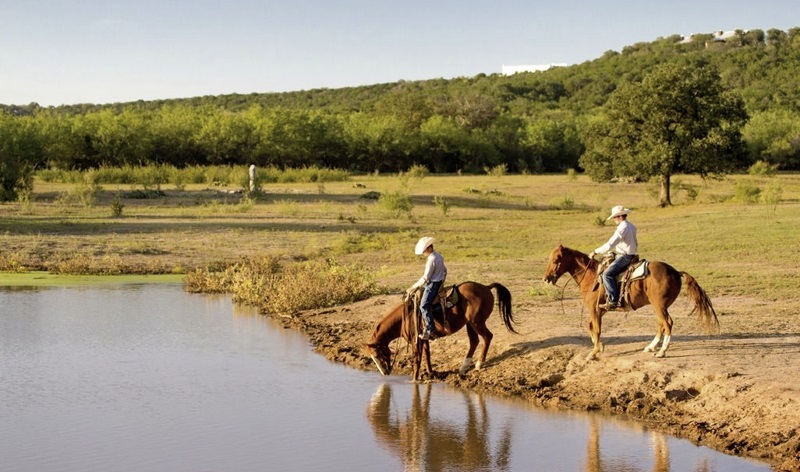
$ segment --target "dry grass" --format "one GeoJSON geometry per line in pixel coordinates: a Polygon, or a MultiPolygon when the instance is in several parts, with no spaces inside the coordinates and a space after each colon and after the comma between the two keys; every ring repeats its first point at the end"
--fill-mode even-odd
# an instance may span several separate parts
{"type": "Polygon", "coordinates": [[[709,293],[753,297],[769,300],[797,300],[797,229],[800,225],[800,175],[781,175],[774,177],[733,176],[721,181],[705,182],[694,176],[678,176],[682,189],[673,193],[673,208],[657,208],[653,184],[596,184],[581,176],[556,175],[428,176],[417,177],[365,175],[341,182],[266,185],[264,194],[252,200],[226,190],[194,185],[179,188],[162,187],[162,195],[144,199],[128,198],[130,187],[97,188],[91,200],[63,198],[75,190],[73,185],[38,183],[30,201],[0,204],[0,271],[43,270],[74,273],[187,273],[197,268],[223,269],[245,257],[271,257],[281,261],[316,261],[334,257],[340,264],[364,267],[374,274],[379,285],[398,288],[408,285],[421,274],[422,261],[412,253],[414,244],[421,235],[434,235],[450,269],[449,281],[500,281],[511,288],[520,303],[553,295],[541,290],[540,279],[548,253],[558,243],[588,252],[608,238],[613,228],[601,225],[611,206],[619,203],[635,210],[630,219],[639,227],[641,252],[645,258],[664,260],[693,275],[709,293]],[[743,203],[736,199],[736,184],[744,180],[761,189],[773,189],[771,202],[743,203]],[[392,213],[375,198],[361,198],[371,192],[409,196],[411,210],[392,213]],[[112,210],[115,195],[123,205],[122,215],[114,218],[112,210]],[[774,188],[779,188],[780,201],[774,202],[774,188]]]}

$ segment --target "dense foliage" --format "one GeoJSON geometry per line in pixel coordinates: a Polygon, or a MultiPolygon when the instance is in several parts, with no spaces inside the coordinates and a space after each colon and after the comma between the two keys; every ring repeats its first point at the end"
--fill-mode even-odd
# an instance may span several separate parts
{"type": "Polygon", "coordinates": [[[750,162],[761,160],[787,170],[800,168],[800,27],[788,30],[742,31],[723,42],[710,35],[696,35],[686,41],[678,35],[635,44],[583,64],[509,76],[481,74],[472,78],[440,79],[282,93],[210,96],[185,99],[64,107],[0,106],[0,157],[2,176],[0,199],[12,198],[29,183],[32,169],[53,168],[65,170],[155,164],[180,166],[207,165],[255,165],[281,168],[311,166],[361,172],[397,172],[418,164],[437,172],[480,172],[503,165],[510,172],[558,172],[581,167],[579,160],[586,150],[587,131],[607,114],[606,104],[615,91],[640,82],[663,64],[718,71],[714,85],[739,96],[751,120],[742,130],[750,162]]]}
{"type": "Polygon", "coordinates": [[[670,177],[678,173],[695,173],[702,176],[722,174],[742,166],[746,162],[741,130],[748,117],[740,96],[723,90],[719,82],[719,76],[709,67],[679,66],[668,62],[646,76],[641,83],[624,85],[612,94],[606,105],[607,118],[590,127],[585,136],[587,151],[581,158],[580,163],[594,180],[602,181],[621,176],[648,179],[654,177],[660,178],[660,205],[670,205],[670,177]]]}

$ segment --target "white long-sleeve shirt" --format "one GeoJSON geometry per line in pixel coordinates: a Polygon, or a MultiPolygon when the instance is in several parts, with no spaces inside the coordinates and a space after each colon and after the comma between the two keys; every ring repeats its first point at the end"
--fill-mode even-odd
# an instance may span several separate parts
{"type": "Polygon", "coordinates": [[[594,250],[598,255],[612,251],[619,255],[630,255],[637,254],[638,246],[637,230],[635,226],[626,219],[619,223],[614,233],[606,243],[594,250]]]}
{"type": "Polygon", "coordinates": [[[434,251],[428,255],[423,275],[411,288],[413,290],[423,286],[424,285],[429,282],[439,282],[445,280],[447,272],[443,257],[438,252],[434,251]]]}

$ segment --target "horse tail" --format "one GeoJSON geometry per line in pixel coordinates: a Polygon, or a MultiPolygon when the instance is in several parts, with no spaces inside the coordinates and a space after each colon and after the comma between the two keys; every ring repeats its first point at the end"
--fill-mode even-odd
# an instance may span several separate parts
{"type": "Polygon", "coordinates": [[[694,307],[689,315],[697,313],[698,320],[704,322],[707,335],[713,330],[719,331],[719,321],[710,299],[694,278],[686,272],[681,271],[680,275],[686,279],[686,286],[689,297],[694,303],[694,307]]]}
{"type": "Polygon", "coordinates": [[[489,289],[495,289],[497,293],[498,303],[498,307],[504,323],[509,332],[518,334],[512,324],[517,322],[513,319],[511,304],[512,300],[510,291],[506,287],[499,283],[493,283],[489,285],[489,289]]]}

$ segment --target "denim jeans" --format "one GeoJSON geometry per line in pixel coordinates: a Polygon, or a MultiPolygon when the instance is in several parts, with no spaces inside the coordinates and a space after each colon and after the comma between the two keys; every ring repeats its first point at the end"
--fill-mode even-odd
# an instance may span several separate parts
{"type": "Polygon", "coordinates": [[[618,256],[605,270],[602,275],[602,280],[606,291],[608,303],[619,304],[619,290],[615,278],[618,274],[624,271],[629,265],[633,255],[625,255],[623,256],[618,256]]]}
{"type": "Polygon", "coordinates": [[[425,284],[423,293],[421,298],[420,309],[424,321],[425,329],[428,333],[434,333],[435,331],[432,311],[434,299],[438,293],[444,281],[439,281],[437,282],[429,282],[425,284]]]}

